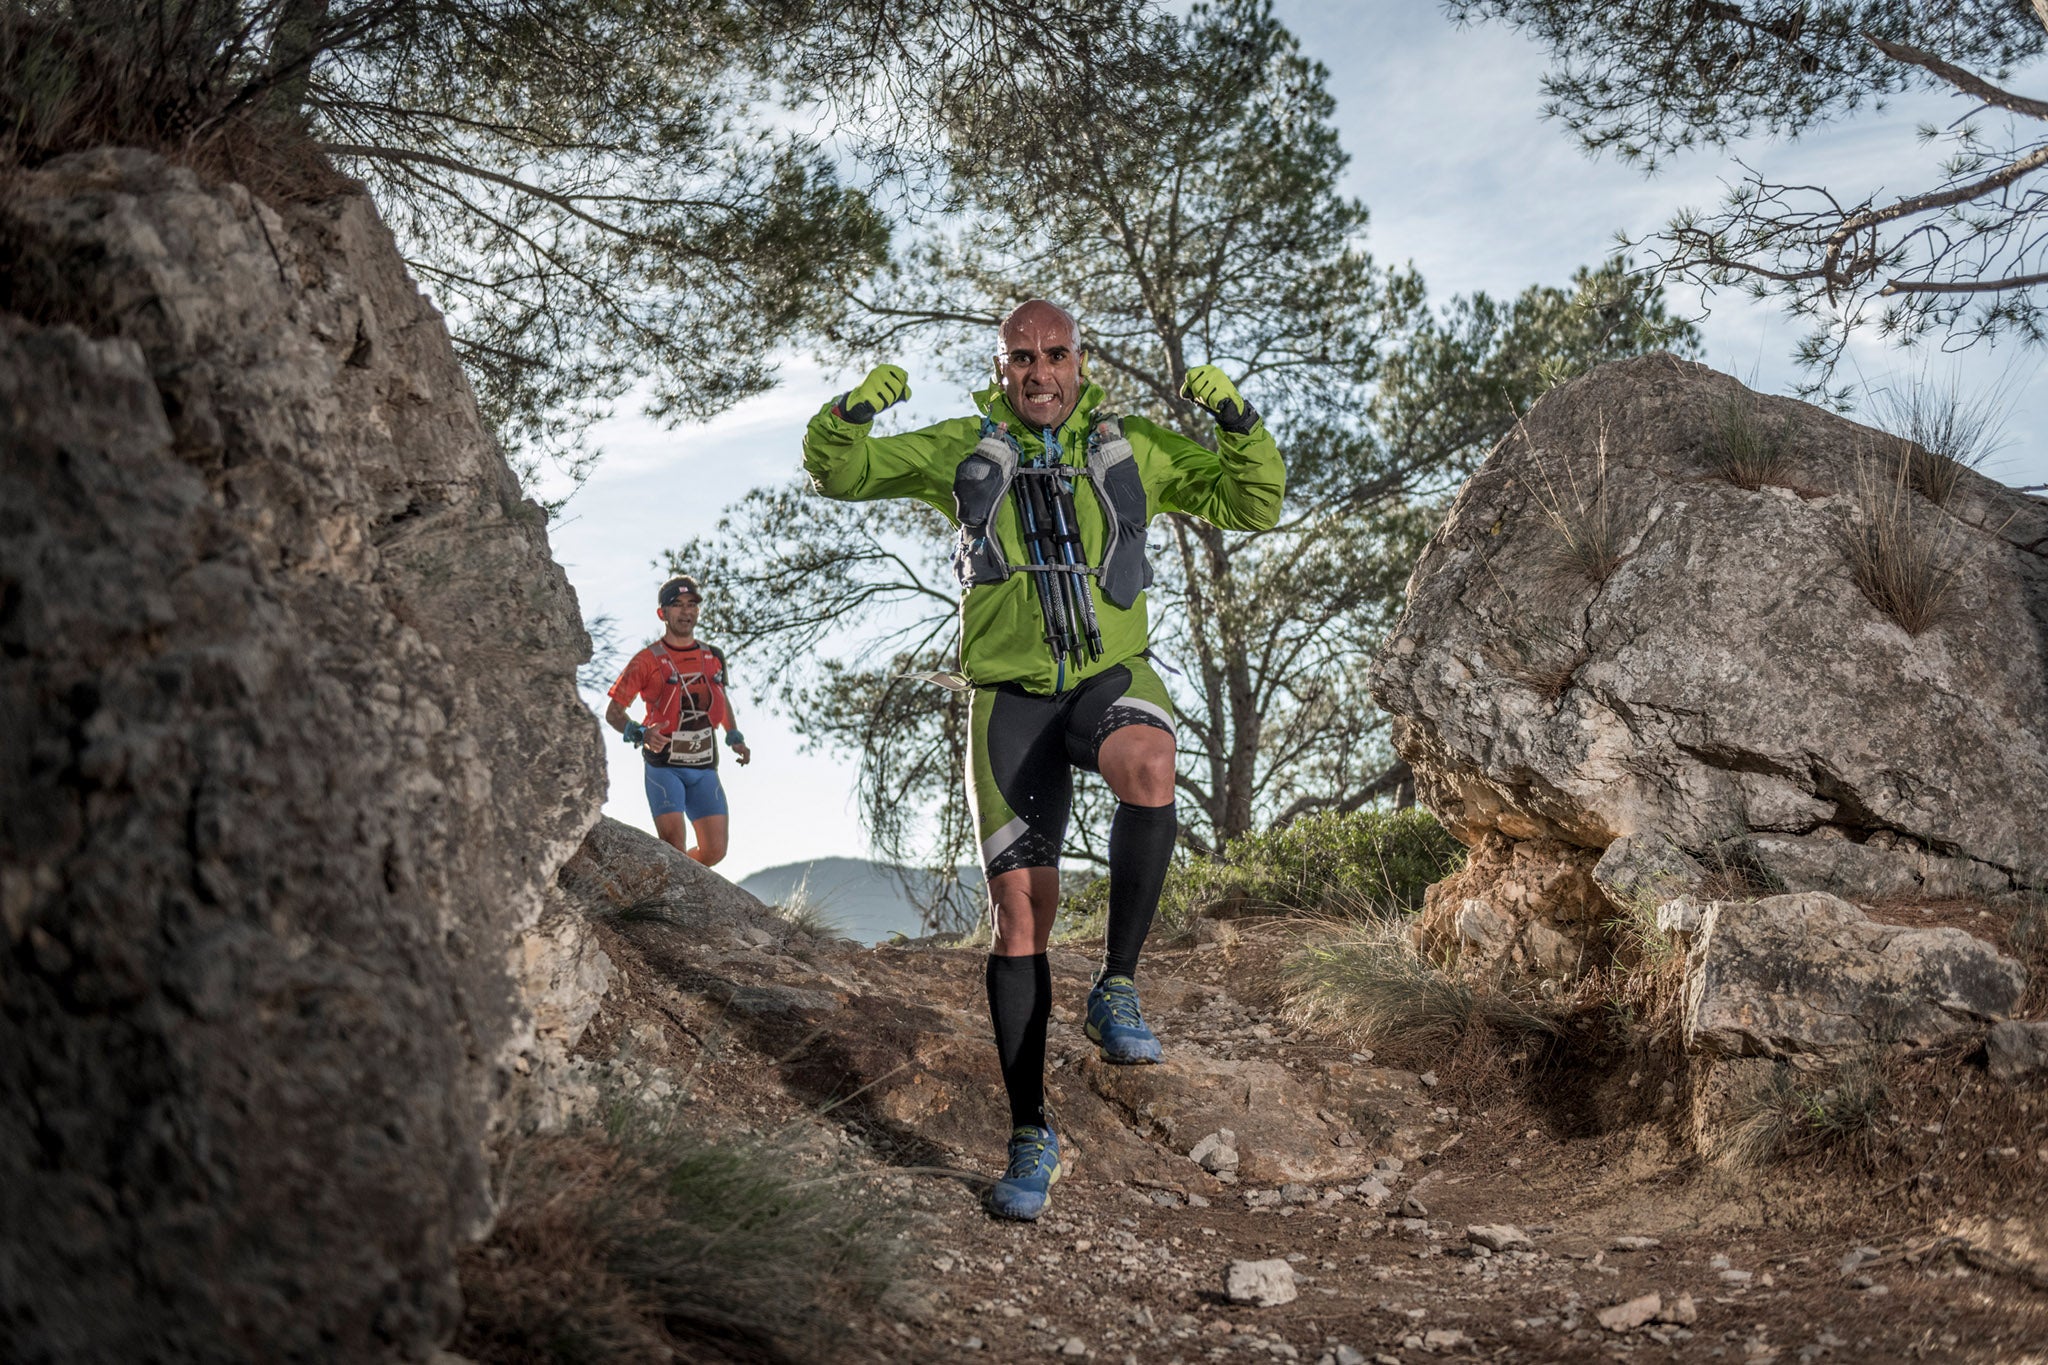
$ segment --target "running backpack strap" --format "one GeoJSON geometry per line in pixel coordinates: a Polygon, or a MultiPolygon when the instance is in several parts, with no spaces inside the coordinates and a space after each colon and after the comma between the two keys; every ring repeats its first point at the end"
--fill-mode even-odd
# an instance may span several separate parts
{"type": "Polygon", "coordinates": [[[953,488],[956,517],[959,523],[957,543],[951,560],[962,587],[1005,581],[1011,571],[992,522],[1015,476],[1019,457],[1017,447],[1004,426],[984,418],[980,442],[956,469],[953,488]]]}
{"type": "Polygon", "coordinates": [[[1146,491],[1121,416],[1098,419],[1089,438],[1086,472],[1105,514],[1107,532],[1099,581],[1103,596],[1120,609],[1131,609],[1140,593],[1152,583],[1152,571],[1145,552],[1148,522],[1146,491]]]}

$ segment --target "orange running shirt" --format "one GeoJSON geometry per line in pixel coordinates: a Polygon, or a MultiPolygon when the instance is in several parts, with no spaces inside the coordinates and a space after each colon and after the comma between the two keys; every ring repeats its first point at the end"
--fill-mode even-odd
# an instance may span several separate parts
{"type": "Polygon", "coordinates": [[[726,697],[725,659],[721,651],[700,641],[678,649],[659,640],[635,654],[609,692],[611,698],[629,709],[636,697],[646,703],[643,724],[672,738],[669,752],[642,751],[651,766],[716,766],[715,728],[730,728],[731,714],[726,697]]]}

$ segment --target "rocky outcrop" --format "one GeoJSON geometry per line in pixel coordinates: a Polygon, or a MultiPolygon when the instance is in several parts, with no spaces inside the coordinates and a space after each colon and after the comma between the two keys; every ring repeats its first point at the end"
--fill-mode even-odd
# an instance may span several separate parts
{"type": "MultiPolygon", "coordinates": [[[[1373,696],[1396,720],[1396,748],[1413,765],[1422,801],[1517,886],[1574,878],[1584,861],[1626,841],[1655,843],[1657,857],[1630,852],[1594,875],[1601,904],[1545,911],[1547,927],[1600,921],[1645,877],[1668,893],[1700,873],[1752,892],[1822,890],[1848,896],[1987,894],[2048,882],[2048,631],[2048,506],[1964,470],[1945,505],[1917,504],[1953,573],[1952,609],[1916,637],[1899,626],[1858,589],[1844,545],[1862,517],[1858,483],[1896,469],[1897,441],[1807,405],[1751,394],[1729,378],[1666,355],[1610,364],[1545,396],[1470,479],[1413,573],[1404,616],[1373,665],[1373,696]],[[1730,405],[1743,407],[1785,454],[1780,469],[1753,491],[1716,472],[1716,443],[1730,405]]],[[[1469,922],[1489,939],[1515,939],[1528,916],[1468,875],[1450,906],[1431,901],[1434,923],[1469,922]]]]}
{"type": "Polygon", "coordinates": [[[8,813],[0,847],[0,1332],[14,1361],[423,1359],[457,1318],[452,1256],[493,1214],[483,1146],[520,1067],[579,1026],[573,997],[602,975],[574,923],[543,924],[543,893],[598,813],[601,752],[572,678],[588,647],[572,593],[475,406],[437,313],[421,298],[366,197],[350,193],[281,213],[138,152],[73,155],[11,179],[0,217],[0,774],[8,813]],[[521,983],[564,1003],[537,1023],[521,983]]]}
{"type": "Polygon", "coordinates": [[[1752,903],[1714,903],[1704,912],[1688,943],[1683,1018],[1687,1046],[1725,1056],[1841,1055],[1896,1044],[1934,1046],[1971,1036],[2015,1011],[2027,981],[2025,968],[1981,940],[1952,927],[1908,928],[1875,922],[1847,902],[1824,893],[1768,897],[1752,903]]]}
{"type": "Polygon", "coordinates": [[[1489,829],[1601,848],[1619,836],[1654,829],[1693,849],[1746,833],[1813,845],[1850,842],[1888,856],[1901,885],[2000,886],[2048,879],[2048,812],[2023,796],[2048,781],[2048,721],[2041,709],[2048,607],[2048,507],[1966,472],[1949,508],[1959,569],[1957,611],[1919,638],[1905,634],[1856,590],[1842,548],[1860,459],[1877,447],[1875,432],[1800,404],[1752,396],[1795,454],[1780,485],[1749,492],[1713,475],[1703,451],[1715,432],[1715,405],[1743,392],[1731,379],[1666,356],[1612,364],[1547,396],[1469,482],[1411,578],[1407,612],[1374,666],[1375,698],[1402,721],[1400,743],[1427,801],[1468,841],[1489,829]],[[1598,489],[1613,522],[1620,563],[1597,585],[1559,561],[1548,507],[1598,489]],[[1553,642],[1585,655],[1551,695],[1535,686],[1531,657],[1553,642]]]}

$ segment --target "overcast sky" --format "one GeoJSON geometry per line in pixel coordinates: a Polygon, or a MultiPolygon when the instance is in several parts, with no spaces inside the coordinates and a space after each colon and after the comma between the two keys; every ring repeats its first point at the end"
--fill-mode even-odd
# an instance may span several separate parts
{"type": "MultiPolygon", "coordinates": [[[[1373,211],[1368,246],[1385,263],[1413,262],[1438,300],[1479,290],[1510,295],[1533,283],[1565,284],[1575,267],[1605,258],[1618,229],[1640,234],[1661,224],[1675,207],[1716,203],[1729,167],[1718,154],[1678,158],[1653,181],[1614,161],[1589,161],[1557,124],[1540,120],[1542,54],[1504,29],[1455,30],[1431,5],[1402,0],[1317,4],[1280,1],[1276,11],[1329,72],[1339,127],[1352,158],[1346,187],[1373,211]]],[[[797,472],[803,426],[821,402],[860,378],[792,358],[782,369],[782,387],[703,427],[668,432],[637,416],[620,416],[597,431],[607,456],[550,534],[588,615],[613,614],[633,643],[657,634],[653,597],[661,551],[712,527],[720,510],[756,485],[785,481],[797,472]]],[[[736,879],[770,865],[868,853],[854,813],[852,766],[800,751],[786,724],[763,706],[766,679],[750,676],[744,656],[733,663],[741,723],[756,757],[750,769],[723,768],[732,807],[730,854],[719,870],[736,879]]],[[[2040,352],[1979,346],[1952,357],[1930,347],[1903,353],[1870,344],[1854,346],[1844,373],[1876,386],[1896,378],[1956,379],[1969,393],[2003,389],[2008,407],[2005,447],[1985,471],[2016,485],[2048,482],[2048,392],[2040,352]]],[[[1756,144],[1739,149],[1750,164],[1851,190],[1915,188],[1933,158],[1912,136],[1919,121],[1949,122],[1963,111],[1954,101],[1927,97],[1788,146],[1756,144]]],[[[1766,391],[1786,391],[1796,376],[1788,355],[1803,328],[1730,292],[1709,301],[1675,290],[1674,305],[1702,313],[1707,362],[1766,391]]],[[[638,757],[613,741],[608,815],[650,829],[638,757]]],[[[916,357],[907,357],[917,395],[881,419],[884,429],[898,430],[964,411],[967,397],[918,380],[916,357]]],[[[710,584],[702,636],[717,643],[718,585],[710,584]]],[[[2038,66],[2015,83],[2039,94],[2038,66]]]]}

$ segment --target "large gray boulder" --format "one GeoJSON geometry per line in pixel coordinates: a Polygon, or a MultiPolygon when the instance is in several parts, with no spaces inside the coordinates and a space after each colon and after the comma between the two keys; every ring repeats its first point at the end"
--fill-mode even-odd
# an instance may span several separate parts
{"type": "Polygon", "coordinates": [[[73,155],[9,179],[0,219],[0,801],[0,1335],[10,1361],[244,1361],[424,1359],[460,1311],[453,1257],[493,1216],[484,1145],[531,1050],[580,1026],[576,1005],[537,1021],[521,983],[570,995],[604,975],[571,926],[543,923],[544,892],[598,814],[602,750],[573,678],[588,649],[575,600],[474,402],[438,315],[420,295],[366,197],[353,191],[282,213],[139,152],[73,155]]]}
{"type": "MultiPolygon", "coordinates": [[[[1856,585],[1845,545],[1860,517],[1859,481],[1896,468],[1897,441],[1806,404],[1759,396],[1707,368],[1662,355],[1609,364],[1546,395],[1468,481],[1411,575],[1404,615],[1372,665],[1373,697],[1396,718],[1395,746],[1414,768],[1420,797],[1460,837],[1505,868],[1509,846],[1539,841],[1598,854],[1627,839],[1638,847],[1594,879],[1621,889],[1645,878],[1669,889],[1700,871],[1778,891],[1825,890],[1851,896],[1985,894],[2048,882],[2048,506],[1965,470],[1946,505],[1915,503],[1954,572],[1950,612],[1916,637],[1878,609],[1856,585]],[[1787,451],[1783,469],[1756,491],[1717,475],[1712,458],[1723,412],[1743,403],[1787,451]],[[1611,572],[1584,572],[1564,532],[1611,546],[1611,572]]],[[[1431,906],[1438,930],[1485,891],[1466,878],[1455,905],[1431,906]]]]}
{"type": "Polygon", "coordinates": [[[1711,904],[1689,939],[1684,988],[1683,1027],[1688,1047],[1725,1056],[1839,1055],[1899,1044],[1930,1046],[1969,1036],[2015,1011],[2028,980],[2025,968],[1981,940],[1952,927],[1911,928],[1879,923],[1846,902],[1824,892],[1711,904]]]}

